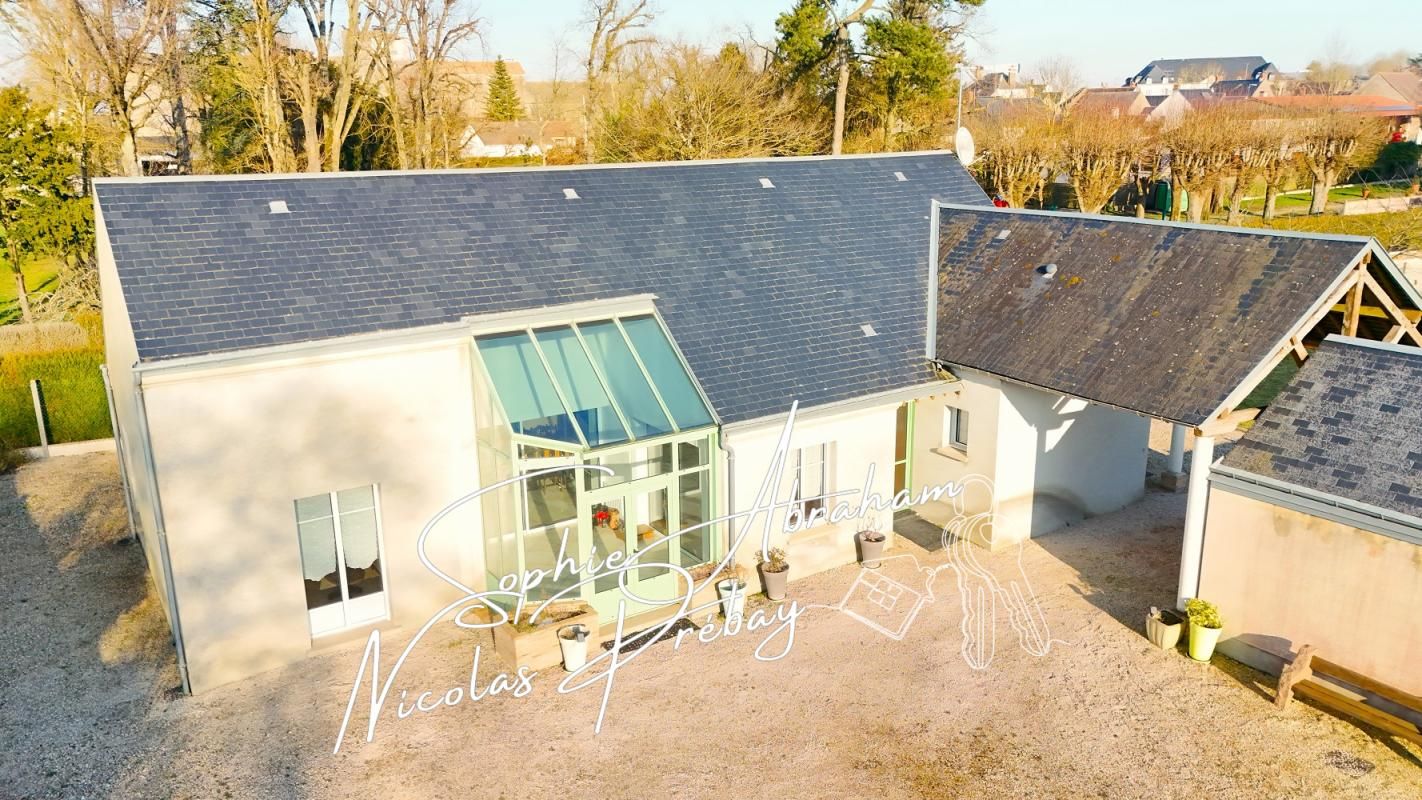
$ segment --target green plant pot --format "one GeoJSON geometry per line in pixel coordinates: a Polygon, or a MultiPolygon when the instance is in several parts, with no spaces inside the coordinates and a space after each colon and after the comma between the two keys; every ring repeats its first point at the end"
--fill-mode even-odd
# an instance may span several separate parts
{"type": "Polygon", "coordinates": [[[1206,628],[1192,622],[1189,627],[1189,643],[1188,648],[1190,657],[1196,661],[1207,662],[1211,659],[1217,643],[1222,632],[1222,628],[1206,628]]]}

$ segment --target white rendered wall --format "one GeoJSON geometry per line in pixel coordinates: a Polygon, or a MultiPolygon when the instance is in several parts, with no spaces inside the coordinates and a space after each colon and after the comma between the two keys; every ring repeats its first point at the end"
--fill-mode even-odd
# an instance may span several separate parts
{"type": "MultiPolygon", "coordinates": [[[[952,482],[967,486],[961,498],[962,511],[970,515],[989,511],[992,497],[981,485],[969,480],[975,476],[995,482],[998,457],[995,432],[1002,402],[999,379],[986,374],[963,370],[963,379],[955,385],[956,390],[918,400],[916,407],[912,478],[916,489],[952,482]],[[960,450],[950,445],[945,408],[958,408],[968,414],[967,448],[960,450]]],[[[941,526],[947,524],[956,514],[949,502],[934,502],[915,508],[916,513],[928,521],[941,526]]],[[[988,547],[991,541],[985,540],[978,543],[988,547]]]]}
{"type": "Polygon", "coordinates": [[[1148,418],[1090,403],[1080,399],[1005,382],[1001,384],[1002,404],[998,415],[996,477],[999,518],[995,521],[992,546],[996,548],[1039,535],[1090,516],[1117,510],[1143,497],[1149,434],[1148,418]]]}
{"type": "MultiPolygon", "coordinates": [[[[145,398],[193,690],[197,692],[303,658],[312,649],[293,503],[298,498],[372,484],[379,486],[387,597],[395,623],[416,624],[459,594],[427,572],[416,556],[416,539],[423,525],[447,504],[478,487],[469,343],[462,341],[220,373],[211,376],[145,380],[145,398]]],[[[444,521],[429,543],[430,557],[475,589],[483,586],[482,539],[476,502],[444,521]]]]}
{"type": "MultiPolygon", "coordinates": [[[[873,490],[886,501],[892,499],[897,403],[827,416],[816,415],[812,410],[800,412],[794,427],[786,469],[776,489],[777,500],[790,497],[795,448],[830,443],[829,490],[853,490],[850,494],[826,502],[827,512],[839,498],[858,508],[870,464],[874,465],[873,490]]],[[[784,547],[791,563],[791,581],[858,560],[854,536],[861,527],[857,516],[834,525],[825,521],[807,530],[784,534],[784,511],[773,514],[771,547],[784,547]]],[[[784,423],[783,417],[752,428],[731,429],[723,434],[723,445],[735,455],[727,480],[736,511],[753,508],[771,463],[784,423]]],[[[760,549],[766,519],[763,514],[755,518],[753,528],[737,552],[737,561],[748,575],[752,588],[757,586],[755,553],[760,549]]],[[[877,513],[878,528],[891,536],[886,545],[893,546],[891,510],[877,513]]],[[[734,537],[741,524],[739,520],[731,522],[730,535],[734,537]]]]}

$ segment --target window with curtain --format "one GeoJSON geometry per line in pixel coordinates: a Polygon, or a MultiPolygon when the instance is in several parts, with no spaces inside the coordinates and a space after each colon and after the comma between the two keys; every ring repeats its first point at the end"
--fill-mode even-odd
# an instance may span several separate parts
{"type": "Polygon", "coordinates": [[[371,485],[302,498],[294,502],[306,598],[313,636],[366,623],[386,616],[385,587],[376,488],[371,485]]]}

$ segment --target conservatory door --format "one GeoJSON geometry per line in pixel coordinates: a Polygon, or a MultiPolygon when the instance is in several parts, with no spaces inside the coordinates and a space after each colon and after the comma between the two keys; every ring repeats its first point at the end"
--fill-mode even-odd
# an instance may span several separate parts
{"type": "MultiPolygon", "coordinates": [[[[584,516],[584,529],[591,532],[589,547],[598,562],[604,562],[613,551],[623,553],[623,563],[640,553],[637,563],[658,564],[679,563],[671,560],[677,550],[661,537],[675,530],[677,496],[674,490],[674,474],[636,481],[589,493],[581,511],[584,516]]],[[[601,570],[593,582],[593,604],[604,621],[615,618],[620,600],[626,602],[627,617],[657,607],[638,600],[664,600],[674,598],[678,589],[677,573],[665,566],[637,566],[620,573],[615,570],[601,570]]]]}

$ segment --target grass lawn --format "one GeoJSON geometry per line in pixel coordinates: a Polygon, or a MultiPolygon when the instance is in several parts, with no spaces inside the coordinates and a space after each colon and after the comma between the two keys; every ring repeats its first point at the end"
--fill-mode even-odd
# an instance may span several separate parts
{"type": "MultiPolygon", "coordinates": [[[[54,257],[45,257],[29,261],[21,267],[32,302],[35,294],[52,291],[58,276],[59,260],[54,257]]],[[[13,274],[7,266],[0,269],[0,324],[18,321],[20,317],[19,305],[16,298],[17,293],[13,274]]]]}
{"type": "MultiPolygon", "coordinates": [[[[1305,190],[1294,193],[1279,195],[1276,201],[1276,211],[1281,214],[1296,213],[1307,213],[1311,203],[1311,193],[1305,190]]],[[[1409,186],[1404,183],[1374,183],[1365,185],[1371,191],[1369,197],[1375,199],[1408,195],[1409,186]]],[[[1349,201],[1361,200],[1365,184],[1358,184],[1350,186],[1334,188],[1329,192],[1328,204],[1339,204],[1349,201]]],[[[1260,197],[1242,202],[1245,212],[1258,214],[1262,212],[1264,200],[1260,197]]],[[[1259,194],[1263,191],[1262,186],[1256,186],[1259,194]]]]}
{"type": "Polygon", "coordinates": [[[0,353],[0,446],[18,447],[39,445],[39,437],[34,415],[29,381],[40,380],[47,410],[51,443],[111,437],[107,401],[99,368],[105,359],[98,317],[94,316],[80,323],[89,336],[87,344],[77,345],[47,346],[43,344],[10,345],[0,353]]]}

